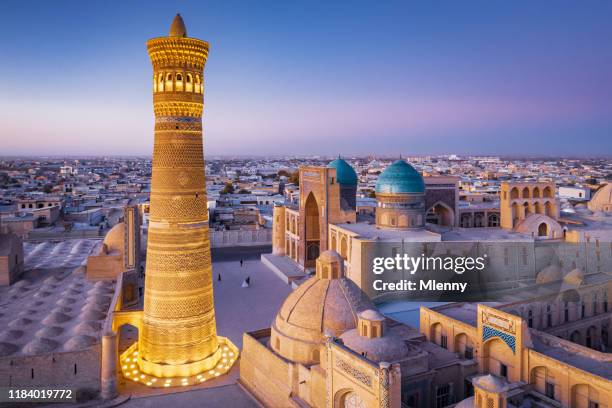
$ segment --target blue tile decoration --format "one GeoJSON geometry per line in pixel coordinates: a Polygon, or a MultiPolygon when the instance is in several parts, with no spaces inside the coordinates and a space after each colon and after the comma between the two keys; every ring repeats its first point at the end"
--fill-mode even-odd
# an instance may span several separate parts
{"type": "Polygon", "coordinates": [[[495,337],[499,338],[507,344],[515,355],[516,349],[516,337],[501,331],[488,326],[483,326],[483,334],[482,338],[483,342],[495,337]]]}

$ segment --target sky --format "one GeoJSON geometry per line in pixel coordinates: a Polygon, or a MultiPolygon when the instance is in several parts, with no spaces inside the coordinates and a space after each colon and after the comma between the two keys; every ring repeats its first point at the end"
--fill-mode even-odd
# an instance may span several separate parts
{"type": "Polygon", "coordinates": [[[153,142],[152,71],[146,50],[147,39],[166,35],[175,13],[183,15],[189,35],[211,43],[205,74],[204,142],[206,155],[369,155],[476,154],[566,156],[612,156],[612,1],[583,1],[332,1],[81,1],[12,1],[3,5],[0,29],[0,155],[151,155],[153,142]]]}

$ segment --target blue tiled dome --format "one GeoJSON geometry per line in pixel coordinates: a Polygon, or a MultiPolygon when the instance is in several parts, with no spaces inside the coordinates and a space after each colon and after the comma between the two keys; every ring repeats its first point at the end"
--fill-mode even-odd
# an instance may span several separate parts
{"type": "Polygon", "coordinates": [[[425,193],[425,185],[422,176],[409,164],[403,160],[397,160],[385,169],[380,175],[376,184],[376,193],[389,194],[414,193],[425,193]]]}
{"type": "Polygon", "coordinates": [[[338,158],[329,163],[328,167],[337,169],[336,170],[337,183],[345,185],[358,185],[358,178],[356,173],[352,166],[348,164],[344,159],[338,158]]]}

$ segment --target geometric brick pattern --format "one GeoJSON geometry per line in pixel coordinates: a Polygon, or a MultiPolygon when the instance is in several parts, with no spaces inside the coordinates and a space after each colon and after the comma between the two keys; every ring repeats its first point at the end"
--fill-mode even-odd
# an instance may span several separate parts
{"type": "Polygon", "coordinates": [[[147,44],[155,78],[171,79],[167,91],[154,85],[154,112],[156,116],[151,191],[150,216],[142,329],[139,337],[138,358],[144,360],[143,371],[147,372],[148,363],[167,365],[186,365],[204,360],[216,354],[219,347],[216,332],[208,224],[208,219],[201,119],[203,108],[203,94],[195,91],[195,84],[190,84],[191,91],[187,91],[186,78],[203,78],[203,71],[208,53],[208,44],[200,40],[184,37],[163,37],[150,40],[147,44]]]}
{"type": "Polygon", "coordinates": [[[507,344],[514,353],[516,352],[516,337],[501,331],[488,326],[483,326],[483,339],[482,337],[483,342],[495,337],[499,338],[507,344]]]}

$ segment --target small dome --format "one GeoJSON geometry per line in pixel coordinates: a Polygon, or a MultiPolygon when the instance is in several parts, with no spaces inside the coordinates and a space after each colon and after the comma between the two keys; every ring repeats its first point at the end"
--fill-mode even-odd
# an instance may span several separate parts
{"type": "Polygon", "coordinates": [[[1,333],[0,334],[0,341],[11,341],[16,340],[22,337],[24,333],[24,331],[20,330],[7,330],[1,333]]]}
{"type": "Polygon", "coordinates": [[[596,192],[588,204],[588,210],[595,212],[601,212],[612,211],[612,183],[607,183],[596,192]]]}
{"type": "Polygon", "coordinates": [[[83,322],[78,324],[73,330],[74,334],[89,335],[94,334],[101,330],[102,326],[100,322],[94,321],[85,321],[83,322]]]}
{"type": "Polygon", "coordinates": [[[88,310],[80,314],[79,318],[84,321],[92,321],[101,320],[105,318],[107,314],[93,310],[88,310]]]}
{"type": "Polygon", "coordinates": [[[486,391],[498,393],[507,390],[508,384],[504,379],[488,374],[473,379],[473,384],[477,387],[486,390],[486,391]]]}
{"type": "Polygon", "coordinates": [[[64,344],[64,350],[71,351],[81,350],[87,348],[96,343],[96,338],[86,335],[78,335],[71,338],[64,344]]]}
{"type": "Polygon", "coordinates": [[[171,37],[187,37],[187,32],[186,27],[182,18],[180,14],[177,14],[174,18],[170,28],[169,35],[171,37]]]}
{"type": "Polygon", "coordinates": [[[12,321],[8,324],[9,327],[16,328],[23,328],[33,323],[33,320],[26,318],[19,318],[12,321]]]}
{"type": "Polygon", "coordinates": [[[343,259],[342,258],[338,252],[333,250],[326,250],[320,254],[317,260],[324,263],[332,263],[336,262],[343,263],[343,259]]]}
{"type": "Polygon", "coordinates": [[[36,332],[36,337],[49,338],[56,337],[63,333],[64,329],[61,327],[56,326],[53,326],[49,327],[44,327],[36,332]]]}
{"type": "MultiPolygon", "coordinates": [[[[271,346],[275,351],[286,359],[304,364],[310,364],[318,362],[312,353],[324,343],[326,335],[338,336],[348,330],[356,328],[357,324],[357,317],[360,312],[367,309],[374,309],[374,305],[364,292],[351,280],[344,277],[329,279],[324,279],[316,275],[303,283],[286,298],[272,324],[271,346]]],[[[328,254],[323,252],[322,256],[336,260],[333,250],[328,254]]]]}
{"type": "Polygon", "coordinates": [[[53,340],[46,338],[37,337],[31,341],[23,347],[23,353],[27,355],[33,355],[45,353],[52,351],[58,347],[59,343],[53,340]]]}
{"type": "Polygon", "coordinates": [[[358,185],[358,178],[356,173],[352,166],[342,159],[338,158],[329,163],[327,167],[336,169],[336,175],[338,183],[344,185],[358,185]]]}
{"type": "Polygon", "coordinates": [[[15,344],[4,342],[0,342],[0,357],[3,357],[8,356],[16,352],[19,348],[15,344]]]}
{"type": "Polygon", "coordinates": [[[118,223],[111,228],[106,235],[103,242],[107,249],[108,253],[122,253],[124,248],[125,234],[125,223],[118,223]]]}
{"type": "Polygon", "coordinates": [[[389,194],[398,194],[421,193],[425,193],[425,186],[423,178],[410,164],[403,160],[397,160],[385,169],[380,175],[376,184],[376,193],[389,194]]]}
{"type": "Polygon", "coordinates": [[[551,282],[560,281],[562,278],[562,272],[560,267],[556,264],[552,264],[545,267],[537,274],[536,281],[537,284],[543,284],[551,282]]]}
{"type": "Polygon", "coordinates": [[[408,356],[409,350],[402,338],[391,334],[383,335],[383,337],[369,337],[361,336],[356,328],[343,333],[340,337],[343,341],[344,345],[357,353],[364,355],[369,360],[377,362],[394,362],[408,356]]]}
{"type": "Polygon", "coordinates": [[[581,269],[577,268],[569,272],[563,279],[564,283],[575,286],[580,286],[584,279],[584,273],[581,269]]]}
{"type": "Polygon", "coordinates": [[[372,309],[368,309],[360,313],[359,316],[362,319],[370,321],[381,321],[385,320],[385,318],[382,314],[377,311],[372,309]]]}
{"type": "Polygon", "coordinates": [[[50,314],[44,319],[43,318],[42,323],[46,326],[54,326],[59,324],[63,324],[71,320],[71,317],[68,315],[59,311],[55,311],[50,314]]]}

